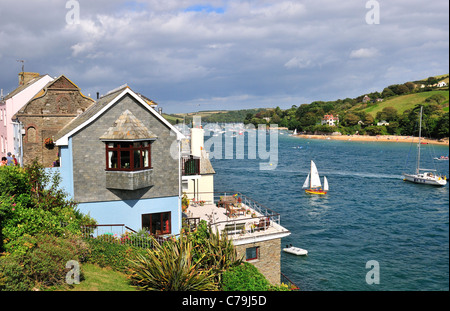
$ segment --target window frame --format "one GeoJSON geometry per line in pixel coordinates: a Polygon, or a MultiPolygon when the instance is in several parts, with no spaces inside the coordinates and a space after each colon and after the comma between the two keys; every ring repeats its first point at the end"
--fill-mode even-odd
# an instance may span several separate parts
{"type": "Polygon", "coordinates": [[[260,247],[258,246],[254,246],[256,247],[252,247],[246,248],[246,252],[245,257],[246,257],[246,261],[250,261],[259,260],[260,258],[260,247]],[[255,255],[256,253],[256,257],[248,258],[248,251],[254,249],[256,250],[255,255]]]}
{"type": "Polygon", "coordinates": [[[150,232],[150,234],[158,236],[158,235],[170,235],[172,231],[171,232],[172,227],[171,218],[171,212],[160,212],[158,213],[152,213],[142,214],[141,217],[141,226],[144,230],[144,228],[150,232]],[[153,228],[152,225],[154,221],[158,221],[159,216],[160,226],[157,230],[157,228],[153,228]],[[149,217],[149,227],[144,227],[144,217],[149,217]],[[164,222],[167,221],[168,227],[165,231],[164,229],[164,222]],[[155,217],[157,219],[152,219],[155,217]],[[158,233],[159,230],[159,234],[158,233]]]}
{"type": "Polygon", "coordinates": [[[105,145],[106,167],[106,171],[140,171],[145,170],[152,169],[151,156],[151,150],[152,140],[145,140],[133,141],[104,141],[105,145]],[[116,157],[117,167],[113,168],[109,167],[110,163],[109,154],[111,152],[116,152],[116,157]],[[122,153],[128,153],[129,157],[129,167],[122,167],[122,153]],[[139,151],[139,167],[135,167],[134,159],[135,151],[139,151]],[[148,166],[144,166],[145,162],[145,150],[148,154],[148,166]],[[139,143],[138,148],[133,145],[137,143],[139,143]],[[111,148],[110,144],[114,144],[111,148]],[[126,144],[129,146],[122,146],[126,144]],[[145,142],[147,144],[145,147],[145,142]]]}

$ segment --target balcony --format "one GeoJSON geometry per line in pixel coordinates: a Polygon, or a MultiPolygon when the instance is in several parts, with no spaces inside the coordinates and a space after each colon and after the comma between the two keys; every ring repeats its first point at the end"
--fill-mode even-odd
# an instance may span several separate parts
{"type": "Polygon", "coordinates": [[[213,231],[226,232],[230,238],[232,238],[235,245],[244,244],[255,239],[280,238],[290,235],[290,231],[280,225],[280,214],[273,211],[250,198],[238,192],[227,192],[217,193],[215,192],[213,196],[214,200],[210,202],[195,201],[188,192],[187,194],[190,201],[190,205],[184,213],[183,223],[188,224],[188,228],[193,229],[200,220],[204,220],[212,227],[213,231]]]}
{"type": "Polygon", "coordinates": [[[182,158],[182,176],[200,175],[200,158],[197,158],[192,156],[182,158]]]}

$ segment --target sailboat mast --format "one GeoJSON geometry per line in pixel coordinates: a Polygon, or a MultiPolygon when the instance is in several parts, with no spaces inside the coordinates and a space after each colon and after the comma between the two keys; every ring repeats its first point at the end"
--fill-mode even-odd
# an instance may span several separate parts
{"type": "Polygon", "coordinates": [[[310,176],[309,185],[309,189],[312,189],[312,182],[313,174],[312,174],[313,172],[312,167],[313,169],[313,164],[312,166],[313,161],[311,159],[310,172],[310,176]]]}
{"type": "Polygon", "coordinates": [[[421,136],[422,120],[423,106],[421,106],[420,114],[419,127],[419,134],[418,151],[418,156],[417,163],[416,174],[419,174],[420,170],[420,166],[421,146],[420,147],[421,141],[421,136]]]}

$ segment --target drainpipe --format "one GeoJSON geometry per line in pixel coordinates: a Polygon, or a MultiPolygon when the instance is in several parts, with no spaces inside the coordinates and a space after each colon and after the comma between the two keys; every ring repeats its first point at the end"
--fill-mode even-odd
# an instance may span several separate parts
{"type": "Polygon", "coordinates": [[[182,225],[182,218],[181,199],[182,180],[181,163],[181,139],[177,139],[178,145],[178,164],[179,186],[178,200],[179,222],[179,227],[181,233],[182,225]]]}

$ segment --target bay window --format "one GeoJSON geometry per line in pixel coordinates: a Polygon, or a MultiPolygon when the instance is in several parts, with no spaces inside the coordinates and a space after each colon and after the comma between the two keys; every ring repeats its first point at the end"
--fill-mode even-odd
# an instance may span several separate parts
{"type": "Polygon", "coordinates": [[[151,169],[151,141],[121,141],[119,142],[106,142],[106,170],[113,171],[136,171],[148,169],[151,169]]]}

